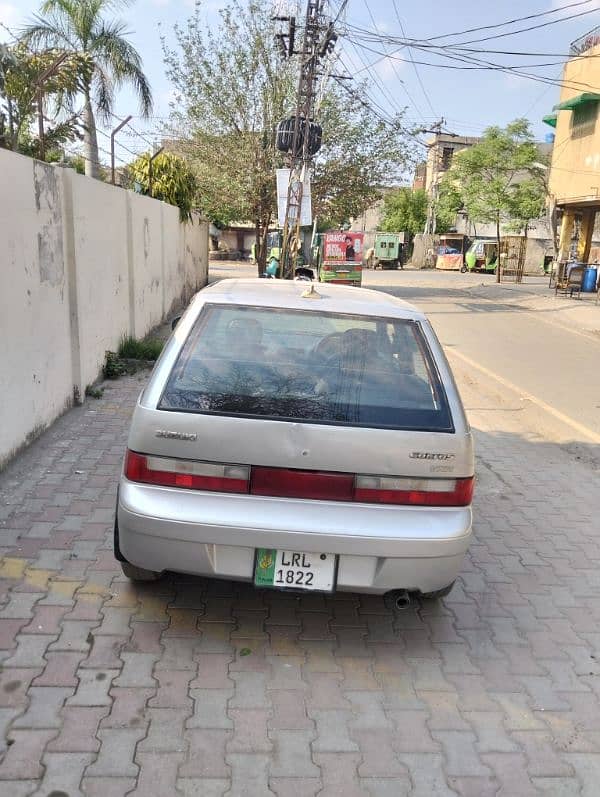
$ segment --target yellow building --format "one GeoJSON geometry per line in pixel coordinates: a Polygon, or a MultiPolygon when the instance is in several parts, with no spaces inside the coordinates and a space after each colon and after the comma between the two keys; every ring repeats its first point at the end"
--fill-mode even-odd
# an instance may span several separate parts
{"type": "Polygon", "coordinates": [[[562,222],[560,231],[559,260],[563,262],[573,257],[582,262],[588,262],[596,214],[600,207],[600,126],[598,119],[600,104],[600,28],[597,28],[571,44],[570,60],[564,66],[560,102],[554,106],[554,113],[545,117],[544,121],[557,128],[549,179],[550,201],[556,203],[557,210],[562,212],[562,222]]]}

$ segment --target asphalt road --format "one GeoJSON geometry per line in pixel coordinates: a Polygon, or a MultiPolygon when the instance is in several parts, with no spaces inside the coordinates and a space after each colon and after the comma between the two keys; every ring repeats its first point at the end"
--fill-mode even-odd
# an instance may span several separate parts
{"type": "MultiPolygon", "coordinates": [[[[364,286],[386,290],[417,305],[428,314],[449,357],[462,363],[495,385],[505,395],[518,393],[520,398],[535,405],[540,415],[538,422],[547,432],[585,443],[600,443],[600,335],[580,329],[577,321],[567,324],[560,318],[566,303],[572,309],[591,310],[592,296],[580,300],[553,296],[545,279],[531,279],[523,287],[532,291],[531,302],[538,310],[514,300],[519,296],[511,287],[497,288],[491,275],[462,275],[452,272],[366,272],[364,286]]],[[[600,329],[600,307],[596,306],[600,329]]]]}

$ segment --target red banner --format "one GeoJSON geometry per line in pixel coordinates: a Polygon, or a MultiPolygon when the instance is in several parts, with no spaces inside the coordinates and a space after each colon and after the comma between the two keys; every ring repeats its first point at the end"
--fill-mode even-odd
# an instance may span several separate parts
{"type": "Polygon", "coordinates": [[[339,232],[330,232],[324,234],[323,250],[323,262],[342,262],[361,263],[363,254],[363,243],[364,233],[360,232],[341,231],[339,232]]]}

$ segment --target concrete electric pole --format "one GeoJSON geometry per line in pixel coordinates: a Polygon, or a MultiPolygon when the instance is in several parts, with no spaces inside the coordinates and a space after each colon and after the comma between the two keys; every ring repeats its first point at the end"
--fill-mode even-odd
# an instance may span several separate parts
{"type": "MultiPolygon", "coordinates": [[[[297,92],[297,99],[289,152],[290,175],[280,257],[280,277],[291,278],[293,270],[293,260],[300,248],[301,211],[305,180],[313,156],[320,145],[320,131],[314,123],[315,87],[319,62],[332,51],[337,37],[332,23],[326,23],[323,17],[324,0],[307,0],[307,4],[302,44],[300,51],[300,71],[297,92]]],[[[295,31],[295,23],[290,19],[290,31],[288,35],[288,54],[292,56],[295,31]]],[[[282,49],[285,49],[285,37],[280,37],[282,49]]]]}

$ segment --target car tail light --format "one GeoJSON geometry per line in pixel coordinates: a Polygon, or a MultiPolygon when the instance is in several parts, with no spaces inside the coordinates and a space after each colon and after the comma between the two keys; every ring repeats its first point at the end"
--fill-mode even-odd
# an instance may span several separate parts
{"type": "Polygon", "coordinates": [[[143,455],[127,450],[125,462],[125,477],[132,481],[156,485],[221,492],[248,493],[250,467],[241,465],[230,465],[143,455]]]}
{"type": "Polygon", "coordinates": [[[356,485],[354,495],[354,500],[359,502],[424,506],[468,506],[472,501],[474,486],[474,478],[452,479],[402,478],[359,475],[356,479],[356,485]]]}
{"type": "Polygon", "coordinates": [[[314,471],[304,471],[278,468],[252,467],[250,492],[255,495],[302,498],[324,500],[352,501],[354,490],[354,475],[314,471]]]}
{"type": "Polygon", "coordinates": [[[248,493],[252,495],[352,502],[422,506],[468,506],[472,501],[475,478],[437,479],[359,475],[341,473],[216,463],[169,458],[160,456],[144,455],[127,450],[124,473],[130,481],[153,485],[219,492],[248,493]]]}
{"type": "Polygon", "coordinates": [[[332,271],[332,267],[328,265],[323,265],[322,268],[322,270],[327,272],[332,271]]]}

